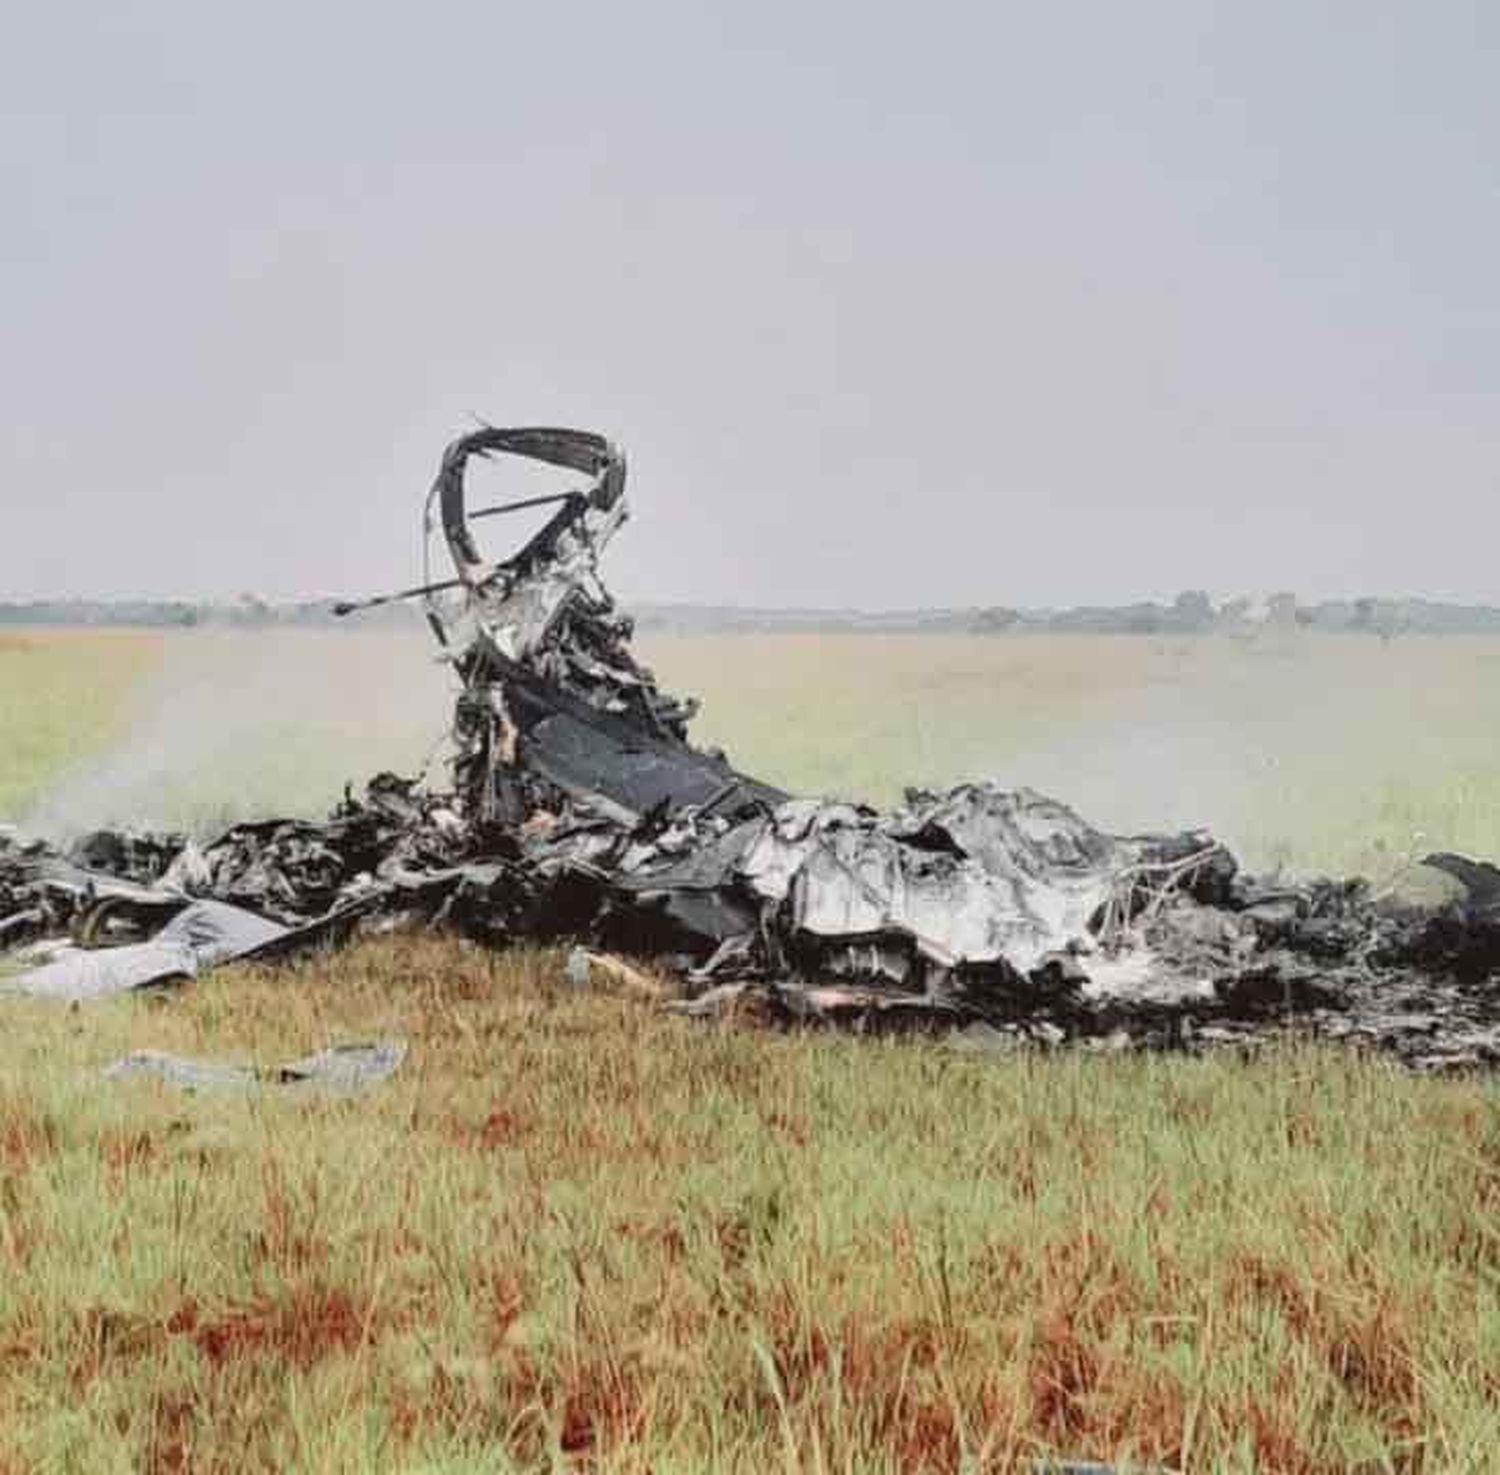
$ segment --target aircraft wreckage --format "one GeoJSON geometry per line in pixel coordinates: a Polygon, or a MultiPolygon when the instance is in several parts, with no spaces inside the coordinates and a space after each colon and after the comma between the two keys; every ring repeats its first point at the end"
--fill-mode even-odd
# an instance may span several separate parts
{"type": "Polygon", "coordinates": [[[1029,790],[968,783],[938,793],[913,789],[894,811],[790,795],[688,741],[695,704],[666,694],[631,652],[632,627],[599,580],[599,558],[627,517],[624,456],[602,436],[565,429],[480,429],[448,446],[424,510],[429,562],[423,586],[356,606],[416,597],[458,679],[452,789],[441,793],[383,774],[320,823],[292,820],[240,824],[206,847],[180,837],[106,832],[84,837],[67,852],[0,839],[0,950],[12,954],[11,990],[76,999],[179,980],[231,959],[273,960],[398,923],[448,926],[491,944],[545,939],[647,957],[678,982],[684,1012],[880,1030],[926,1029],[981,1048],[1029,1040],[1189,1048],[1254,1041],[1289,1029],[1390,1050],[1422,1069],[1500,1063],[1500,868],[1443,854],[1424,863],[1451,878],[1455,900],[1422,907],[1379,899],[1362,880],[1289,882],[1245,875],[1225,847],[1205,833],[1123,836],[1101,833],[1064,805],[1029,790]],[[499,454],[547,463],[583,478],[579,489],[476,510],[467,505],[465,471],[471,459],[499,454]],[[480,520],[539,505],[556,509],[516,553],[491,561],[475,541],[480,520]],[[434,582],[429,549],[440,533],[455,573],[434,582]]]}

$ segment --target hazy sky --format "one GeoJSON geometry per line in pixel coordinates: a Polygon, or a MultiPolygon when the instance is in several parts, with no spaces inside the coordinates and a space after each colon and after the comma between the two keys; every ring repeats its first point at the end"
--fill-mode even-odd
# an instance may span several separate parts
{"type": "Polygon", "coordinates": [[[415,573],[417,509],[445,440],[474,422],[578,424],[614,435],[630,452],[634,520],[612,551],[611,580],[629,598],[804,605],[1042,604],[1290,587],[1307,595],[1406,592],[1500,602],[1500,8],[1489,0],[1386,3],[711,4],[68,4],[12,4],[0,64],[0,596],[366,592],[415,573]]]}

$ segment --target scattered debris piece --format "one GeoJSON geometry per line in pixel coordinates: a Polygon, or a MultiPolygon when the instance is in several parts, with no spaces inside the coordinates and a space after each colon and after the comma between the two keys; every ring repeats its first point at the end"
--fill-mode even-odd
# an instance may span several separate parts
{"type": "Polygon", "coordinates": [[[22,993],[71,1001],[99,998],[143,987],[194,978],[202,968],[253,955],[258,949],[287,935],[288,929],[261,916],[216,900],[174,904],[175,914],[150,939],[111,947],[70,947],[52,959],[10,981],[10,989],[22,993]]]}
{"type": "Polygon", "coordinates": [[[359,1090],[389,1078],[404,1060],[408,1046],[400,1041],[337,1045],[291,1063],[269,1067],[204,1062],[151,1050],[133,1052],[105,1068],[104,1075],[112,1079],[152,1077],[190,1091],[225,1089],[254,1089],[266,1086],[315,1087],[343,1092],[359,1090]]]}
{"type": "Polygon", "coordinates": [[[422,585],[341,610],[416,597],[458,681],[451,794],[382,774],[321,824],[295,820],[240,825],[201,850],[181,837],[96,833],[65,854],[0,836],[0,950],[71,937],[71,945],[12,986],[77,999],[183,977],[228,959],[271,960],[368,930],[407,924],[445,925],[496,947],[518,938],[572,942],[567,976],[583,985],[595,974],[654,998],[657,980],[617,956],[645,956],[680,982],[679,1008],[691,1015],[944,1034],[970,1050],[1082,1041],[1097,1049],[1242,1047],[1290,1029],[1394,1053],[1418,1069],[1500,1064],[1500,868],[1461,856],[1433,855],[1428,865],[1457,883],[1458,898],[1419,906],[1378,895],[1362,880],[1286,882],[1246,876],[1226,848],[1205,832],[1120,837],[1096,830],[1065,805],[1032,791],[972,782],[940,792],[912,790],[894,811],[787,795],[687,740],[696,703],[667,695],[631,652],[632,626],[601,583],[597,559],[626,518],[624,457],[607,440],[584,431],[484,428],[449,445],[426,503],[428,544],[440,529],[455,577],[434,579],[429,545],[422,585]],[[539,460],[585,476],[582,489],[469,511],[463,477],[469,460],[499,454],[539,460]],[[557,509],[515,553],[487,559],[474,539],[473,522],[543,505],[557,509]]]}
{"type": "Polygon", "coordinates": [[[677,992],[664,980],[615,955],[593,952],[575,946],[569,953],[565,970],[569,982],[578,987],[588,986],[596,975],[602,980],[635,997],[656,1002],[670,1002],[678,997],[677,992]]]}

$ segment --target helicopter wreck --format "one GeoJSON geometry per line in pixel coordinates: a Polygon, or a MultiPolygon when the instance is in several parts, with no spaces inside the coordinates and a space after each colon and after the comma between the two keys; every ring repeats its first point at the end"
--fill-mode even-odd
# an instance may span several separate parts
{"type": "Polygon", "coordinates": [[[1000,1048],[1023,1041],[1188,1048],[1251,1042],[1289,1029],[1389,1050],[1422,1069],[1500,1063],[1500,868],[1459,856],[1431,855],[1425,864],[1449,878],[1451,900],[1421,907],[1378,898],[1362,880],[1288,882],[1245,875],[1227,849],[1206,832],[1121,837],[1097,830],[1065,805],[1029,790],[968,783],[941,792],[912,789],[894,811],[787,794],[689,741],[695,703],[665,693],[631,650],[632,625],[600,580],[600,558],[627,518],[625,458],[607,439],[579,430],[482,428],[447,447],[423,514],[429,546],[440,537],[454,575],[410,589],[338,610],[415,597],[457,678],[451,789],[441,793],[383,774],[324,820],[244,823],[205,847],[178,836],[93,834],[64,853],[0,838],[0,950],[16,965],[7,988],[75,999],[184,979],[231,959],[271,961],[380,927],[446,925],[494,945],[530,938],[647,957],[678,984],[677,1008],[691,1014],[944,1033],[973,1048],[1000,1048]],[[583,478],[577,489],[476,510],[467,504],[466,466],[491,455],[538,460],[583,478]],[[487,559],[475,535],[478,521],[545,505],[555,510],[514,553],[487,559]]]}

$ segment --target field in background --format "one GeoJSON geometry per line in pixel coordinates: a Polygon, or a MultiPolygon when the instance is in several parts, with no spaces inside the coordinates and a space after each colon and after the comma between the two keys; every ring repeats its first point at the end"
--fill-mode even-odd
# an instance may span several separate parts
{"type": "MultiPolygon", "coordinates": [[[[571,989],[557,953],[492,954],[441,938],[384,939],[283,972],[228,968],[179,993],[66,1009],[10,998],[0,1053],[0,1470],[196,1470],[1023,1471],[1042,1453],[1218,1471],[1491,1471],[1500,1436],[1500,1097],[1491,1083],[1421,1081],[1352,1057],[1286,1051],[1258,1061],[966,1055],[948,1047],[697,1028],[603,989],[571,989]],[[112,1057],[142,1047],[271,1064],[332,1043],[390,1037],[411,1043],[403,1070],[366,1096],[192,1095],[98,1076],[112,1057]]],[[[1427,842],[1500,853],[1500,643],[1314,641],[1278,649],[1207,641],[740,637],[653,639],[647,651],[665,681],[705,696],[702,736],[785,785],[891,798],[901,783],[983,773],[1049,788],[1108,825],[1209,822],[1236,841],[1303,864],[1390,859],[1424,829],[1427,842]]],[[[444,682],[417,636],[199,633],[161,637],[45,635],[42,654],[0,638],[0,790],[20,812],[61,827],[141,816],[209,823],[249,809],[323,809],[346,779],[421,762],[444,719],[444,682]]]]}
{"type": "Polygon", "coordinates": [[[358,785],[382,768],[415,773],[442,743],[449,721],[446,673],[432,661],[432,642],[421,634],[389,631],[244,631],[208,629],[165,633],[51,631],[0,638],[0,771],[0,816],[43,834],[66,834],[106,824],[176,826],[209,833],[233,819],[271,814],[325,814],[350,782],[358,785]],[[31,759],[15,768],[11,757],[16,739],[31,759]]]}
{"type": "Polygon", "coordinates": [[[798,790],[841,792],[889,803],[907,783],[932,785],[986,776],[1051,792],[1106,829],[1212,828],[1255,865],[1360,871],[1389,869],[1414,848],[1500,854],[1500,641],[1483,638],[1409,639],[1268,634],[1254,639],[1036,636],[1021,637],[790,635],[656,639],[642,644],[663,679],[705,699],[696,737],[724,745],[739,765],[798,790]]]}
{"type": "MultiPolygon", "coordinates": [[[[640,648],[669,688],[703,697],[697,740],[723,745],[740,766],[794,790],[892,801],[907,783],[936,785],[984,775],[1049,791],[1108,828],[1211,827],[1256,866],[1388,872],[1415,849],[1500,853],[1500,640],[1400,638],[1265,635],[1252,639],[1209,638],[812,635],[652,636],[640,648]]],[[[380,767],[412,773],[430,760],[440,782],[450,687],[424,633],[352,629],[346,632],[61,633],[0,638],[0,815],[50,833],[105,823],[149,821],[209,830],[242,813],[320,813],[380,767]]]]}
{"type": "Polygon", "coordinates": [[[132,694],[140,692],[159,660],[165,637],[153,631],[0,632],[0,822],[18,817],[73,768],[126,738],[132,694]]]}

